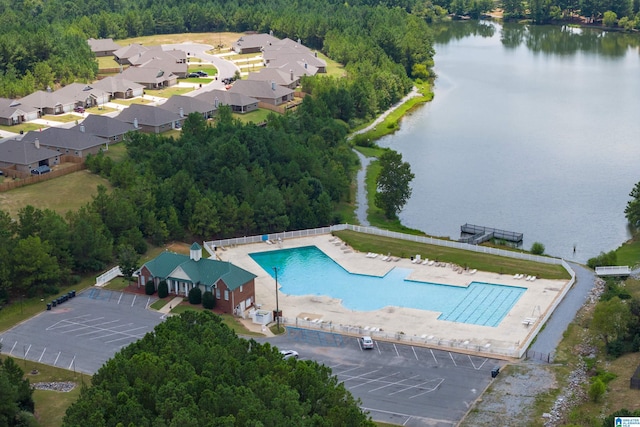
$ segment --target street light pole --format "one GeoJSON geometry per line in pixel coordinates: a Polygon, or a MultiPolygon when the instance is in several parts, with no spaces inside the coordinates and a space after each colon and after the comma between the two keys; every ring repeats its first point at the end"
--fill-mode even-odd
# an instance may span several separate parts
{"type": "Polygon", "coordinates": [[[273,268],[275,275],[276,296],[276,311],[277,329],[279,333],[280,331],[280,325],[279,318],[280,316],[278,298],[278,278],[277,274],[278,270],[277,267],[273,267],[273,268]]]}

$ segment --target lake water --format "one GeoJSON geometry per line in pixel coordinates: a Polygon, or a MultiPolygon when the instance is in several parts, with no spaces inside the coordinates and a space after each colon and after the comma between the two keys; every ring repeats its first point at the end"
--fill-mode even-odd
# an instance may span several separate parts
{"type": "Polygon", "coordinates": [[[416,177],[412,184],[413,195],[400,215],[402,223],[435,236],[460,237],[460,225],[468,223],[524,233],[524,248],[529,249],[534,241],[543,243],[548,254],[582,262],[602,252],[614,249],[630,237],[624,211],[631,190],[640,176],[640,36],[556,27],[532,27],[481,22],[451,24],[438,30],[435,63],[437,76],[434,100],[403,120],[400,131],[379,141],[379,145],[395,149],[409,162],[416,177]]]}

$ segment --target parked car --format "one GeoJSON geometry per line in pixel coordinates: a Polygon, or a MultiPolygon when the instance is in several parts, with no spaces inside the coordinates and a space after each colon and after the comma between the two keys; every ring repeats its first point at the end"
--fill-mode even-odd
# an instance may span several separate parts
{"type": "Polygon", "coordinates": [[[370,336],[364,336],[360,338],[362,350],[363,349],[373,349],[374,347],[374,342],[370,336]]]}
{"type": "Polygon", "coordinates": [[[299,357],[299,353],[293,350],[281,350],[280,352],[284,359],[286,360],[292,358],[298,359],[299,357]]]}
{"type": "Polygon", "coordinates": [[[85,108],[81,106],[76,106],[74,109],[75,112],[79,113],[83,113],[85,112],[85,108]]]}
{"type": "Polygon", "coordinates": [[[203,71],[196,71],[196,74],[198,74],[200,78],[201,77],[207,77],[209,76],[208,73],[207,73],[203,71]]]}
{"type": "Polygon", "coordinates": [[[187,77],[190,78],[197,78],[201,77],[200,74],[199,74],[195,72],[191,73],[189,73],[187,77]]]}
{"type": "Polygon", "coordinates": [[[51,170],[49,166],[45,165],[41,165],[41,166],[31,170],[31,174],[38,175],[49,173],[51,170]]]}

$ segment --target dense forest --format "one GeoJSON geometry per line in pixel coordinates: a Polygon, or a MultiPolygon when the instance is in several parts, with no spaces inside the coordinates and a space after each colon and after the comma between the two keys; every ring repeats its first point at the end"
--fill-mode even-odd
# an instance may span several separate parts
{"type": "Polygon", "coordinates": [[[168,427],[229,426],[373,426],[359,407],[359,403],[331,373],[330,369],[311,361],[284,360],[277,350],[269,345],[240,339],[216,316],[207,312],[188,311],[179,317],[170,317],[142,339],[124,348],[111,359],[93,376],[91,388],[83,388],[79,400],[68,409],[63,425],[68,427],[103,426],[164,426],[168,427]]]}

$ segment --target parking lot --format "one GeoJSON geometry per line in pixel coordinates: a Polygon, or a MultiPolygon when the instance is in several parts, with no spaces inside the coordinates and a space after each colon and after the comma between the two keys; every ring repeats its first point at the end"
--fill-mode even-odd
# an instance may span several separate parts
{"type": "Polygon", "coordinates": [[[46,310],[43,302],[43,312],[27,321],[0,335],[3,353],[24,359],[90,374],[94,373],[121,348],[141,338],[163,320],[159,313],[145,309],[156,300],[151,297],[92,288],[83,292],[50,310],[46,310]]]}
{"type": "Polygon", "coordinates": [[[491,370],[505,363],[494,359],[388,342],[374,341],[374,349],[364,350],[358,338],[288,327],[288,335],[268,340],[275,346],[299,351],[301,359],[311,359],[330,367],[337,377],[354,396],[361,399],[363,408],[368,411],[374,420],[407,426],[454,426],[459,422],[472,404],[481,394],[491,381],[491,370]]]}

